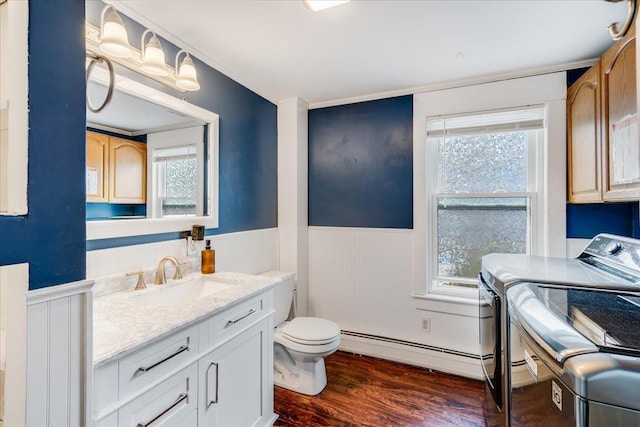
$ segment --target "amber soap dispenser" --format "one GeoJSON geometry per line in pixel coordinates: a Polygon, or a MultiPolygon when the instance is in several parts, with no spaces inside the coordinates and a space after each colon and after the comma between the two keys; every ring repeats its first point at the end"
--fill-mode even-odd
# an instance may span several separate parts
{"type": "Polygon", "coordinates": [[[215,272],[215,250],[211,249],[211,240],[206,240],[206,245],[205,249],[201,252],[201,274],[210,274],[215,272]]]}

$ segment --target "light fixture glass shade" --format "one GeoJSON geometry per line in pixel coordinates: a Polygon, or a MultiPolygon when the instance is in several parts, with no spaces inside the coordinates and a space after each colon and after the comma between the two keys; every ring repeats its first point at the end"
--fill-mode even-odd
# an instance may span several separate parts
{"type": "Polygon", "coordinates": [[[143,46],[142,55],[142,61],[141,69],[147,73],[159,76],[168,76],[168,71],[165,62],[165,56],[159,40],[153,32],[147,29],[143,34],[142,39],[141,46],[143,46]],[[144,37],[149,32],[153,34],[145,48],[144,44],[144,37]]]}
{"type": "Polygon", "coordinates": [[[113,57],[126,58],[131,57],[133,53],[130,45],[128,41],[128,35],[121,18],[112,6],[105,6],[102,13],[101,22],[101,34],[99,47],[102,52],[113,57]],[[107,9],[111,9],[110,13],[105,17],[105,13],[107,9]]]}
{"type": "Polygon", "coordinates": [[[347,3],[351,0],[302,0],[305,6],[313,11],[318,11],[337,6],[343,4],[347,3]]]}
{"type": "Polygon", "coordinates": [[[182,51],[176,56],[176,68],[177,72],[176,85],[180,88],[187,91],[196,91],[200,89],[200,85],[197,76],[195,67],[191,58],[187,52],[183,62],[179,66],[177,65],[179,56],[182,51]]]}

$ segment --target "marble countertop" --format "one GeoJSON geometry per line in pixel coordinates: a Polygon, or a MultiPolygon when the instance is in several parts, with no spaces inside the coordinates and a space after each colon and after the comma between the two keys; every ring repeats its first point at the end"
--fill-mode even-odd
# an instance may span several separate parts
{"type": "Polygon", "coordinates": [[[145,290],[128,290],[94,298],[93,303],[93,358],[94,366],[104,365],[165,337],[173,333],[176,329],[189,326],[226,308],[231,304],[238,303],[273,287],[281,279],[263,276],[224,272],[207,275],[194,273],[178,281],[171,281],[164,285],[148,284],[145,290]],[[160,304],[152,302],[158,294],[201,278],[216,280],[227,283],[223,290],[211,295],[180,304],[160,304]]]}

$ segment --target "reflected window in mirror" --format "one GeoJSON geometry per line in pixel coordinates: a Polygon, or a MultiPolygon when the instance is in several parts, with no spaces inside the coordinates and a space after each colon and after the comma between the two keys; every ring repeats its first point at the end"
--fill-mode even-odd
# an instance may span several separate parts
{"type": "Polygon", "coordinates": [[[197,126],[188,128],[169,131],[149,135],[147,144],[150,168],[150,181],[149,192],[152,196],[147,206],[148,215],[153,218],[158,218],[182,216],[201,216],[206,214],[206,201],[204,197],[205,178],[207,174],[207,166],[208,162],[204,161],[205,151],[205,144],[204,140],[205,126],[197,126]]]}

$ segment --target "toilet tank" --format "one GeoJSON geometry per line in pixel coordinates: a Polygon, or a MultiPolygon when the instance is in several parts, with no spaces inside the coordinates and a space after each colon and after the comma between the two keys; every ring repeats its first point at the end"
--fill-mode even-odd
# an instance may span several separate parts
{"type": "Polygon", "coordinates": [[[277,283],[273,289],[274,291],[274,308],[275,310],[274,325],[277,326],[284,322],[288,318],[292,303],[295,280],[295,274],[290,272],[280,271],[269,271],[261,274],[263,276],[273,277],[281,279],[281,282],[277,283]]]}
{"type": "Polygon", "coordinates": [[[273,319],[273,323],[276,327],[289,318],[289,312],[291,309],[291,304],[293,301],[293,290],[295,283],[295,274],[288,271],[277,271],[273,270],[261,274],[261,276],[276,277],[282,280],[281,282],[276,284],[273,289],[273,307],[276,311],[273,319]]]}

